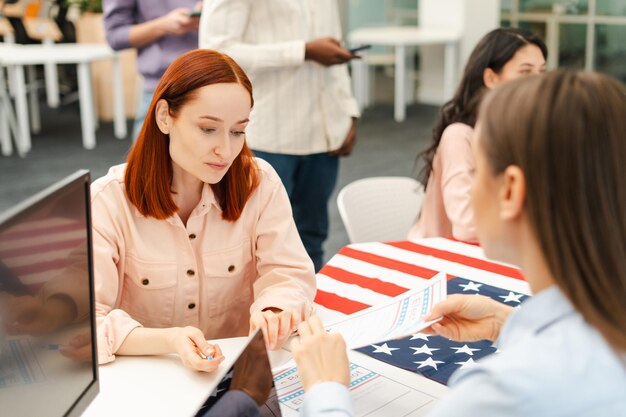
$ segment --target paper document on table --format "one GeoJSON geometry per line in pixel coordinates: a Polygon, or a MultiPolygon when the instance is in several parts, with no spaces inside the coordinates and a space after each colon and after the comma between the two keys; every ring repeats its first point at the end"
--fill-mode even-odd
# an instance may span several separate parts
{"type": "MultiPolygon", "coordinates": [[[[394,368],[382,363],[372,364],[370,358],[351,357],[349,367],[351,380],[349,388],[353,403],[355,417],[418,416],[427,415],[427,410],[434,405],[443,389],[433,389],[433,385],[440,385],[411,374],[410,382],[402,380],[407,378],[401,375],[387,376],[375,367],[394,368]]],[[[298,370],[293,360],[284,366],[273,371],[277,399],[284,417],[297,417],[305,399],[305,393],[298,374],[298,370]]],[[[396,370],[400,372],[407,372],[400,370],[396,370]]]]}
{"type": "Polygon", "coordinates": [[[423,318],[432,308],[435,304],[445,299],[447,295],[447,282],[445,273],[440,273],[426,282],[428,286],[418,289],[410,290],[394,298],[385,304],[374,306],[351,315],[346,318],[326,325],[325,328],[329,331],[342,334],[350,350],[368,345],[413,334],[429,326],[433,322],[424,322],[423,318]]]}

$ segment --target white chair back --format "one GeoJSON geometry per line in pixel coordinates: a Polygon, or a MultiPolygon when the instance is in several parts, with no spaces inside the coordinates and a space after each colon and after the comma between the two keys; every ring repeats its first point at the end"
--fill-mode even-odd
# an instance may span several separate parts
{"type": "Polygon", "coordinates": [[[407,177],[372,177],[354,181],[343,188],[338,194],[337,201],[339,212],[351,243],[375,241],[384,241],[405,240],[409,230],[416,220],[421,208],[424,192],[423,187],[417,180],[407,177]]]}

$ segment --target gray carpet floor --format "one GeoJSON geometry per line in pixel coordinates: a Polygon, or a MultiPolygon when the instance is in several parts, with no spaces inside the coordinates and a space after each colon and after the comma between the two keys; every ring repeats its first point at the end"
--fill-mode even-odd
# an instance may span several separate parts
{"type": "MultiPolygon", "coordinates": [[[[82,147],[78,106],[74,104],[64,106],[58,109],[48,109],[43,101],[41,105],[42,121],[42,133],[32,136],[32,150],[24,159],[14,155],[7,157],[0,156],[0,212],[8,208],[80,168],[90,169],[93,179],[105,174],[110,166],[123,162],[131,143],[129,139],[119,140],[114,137],[112,123],[101,122],[97,134],[97,144],[95,149],[87,150],[82,147]]],[[[358,142],[351,157],[342,159],[337,187],[329,205],[331,221],[329,237],[325,245],[326,260],[349,242],[335,203],[337,192],[345,185],[357,179],[374,176],[415,176],[417,171],[415,166],[416,154],[430,141],[430,133],[437,109],[431,106],[418,105],[408,106],[407,119],[402,123],[396,123],[393,119],[392,105],[380,104],[365,110],[358,128],[358,142]]],[[[133,125],[129,122],[129,133],[133,125]]]]}

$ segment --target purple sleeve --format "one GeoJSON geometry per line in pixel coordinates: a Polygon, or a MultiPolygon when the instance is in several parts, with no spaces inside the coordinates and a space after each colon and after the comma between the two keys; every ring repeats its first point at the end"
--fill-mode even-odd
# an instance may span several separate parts
{"type": "Polygon", "coordinates": [[[139,23],[137,20],[137,6],[135,0],[103,0],[103,6],[104,24],[105,28],[106,38],[110,46],[115,50],[130,48],[129,37],[129,32],[132,25],[139,23]]]}

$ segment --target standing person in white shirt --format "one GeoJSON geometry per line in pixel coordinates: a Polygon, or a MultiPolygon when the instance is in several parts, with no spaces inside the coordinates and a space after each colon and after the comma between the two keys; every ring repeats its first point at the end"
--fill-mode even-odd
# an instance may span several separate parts
{"type": "Polygon", "coordinates": [[[356,56],[340,45],[341,27],[336,0],[273,0],[268,2],[248,0],[204,0],[200,25],[199,47],[219,50],[230,55],[249,74],[255,89],[255,106],[247,130],[247,140],[255,155],[268,161],[278,173],[289,195],[296,224],[305,247],[317,270],[323,266],[323,245],[328,233],[328,202],[336,183],[340,156],[346,156],[351,153],[356,137],[356,123],[359,113],[351,88],[346,63],[356,56]]]}

